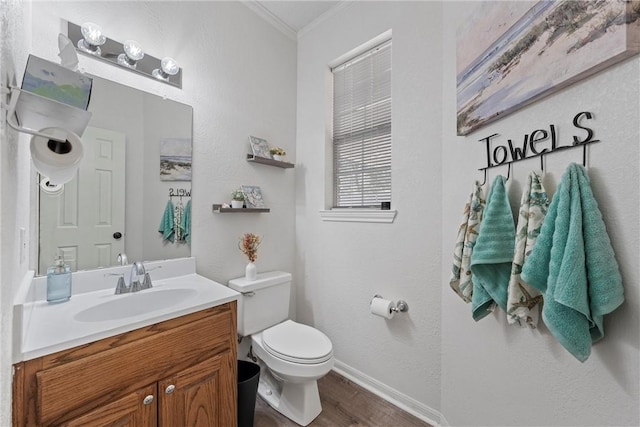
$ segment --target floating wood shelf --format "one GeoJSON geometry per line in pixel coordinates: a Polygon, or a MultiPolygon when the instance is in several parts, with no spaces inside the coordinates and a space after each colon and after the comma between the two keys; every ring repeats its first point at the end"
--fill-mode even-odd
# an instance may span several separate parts
{"type": "Polygon", "coordinates": [[[216,213],[266,213],[270,212],[270,208],[223,208],[221,204],[213,204],[213,212],[216,213]]]}
{"type": "Polygon", "coordinates": [[[280,161],[272,159],[256,156],[252,154],[247,154],[247,161],[250,162],[263,164],[283,168],[294,168],[294,164],[287,162],[280,161]]]}

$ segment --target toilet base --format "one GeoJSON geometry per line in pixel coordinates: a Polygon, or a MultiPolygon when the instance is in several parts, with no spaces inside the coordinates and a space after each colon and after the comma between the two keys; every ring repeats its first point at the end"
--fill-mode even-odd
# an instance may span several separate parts
{"type": "Polygon", "coordinates": [[[273,408],[299,425],[306,426],[318,416],[322,410],[317,384],[316,380],[299,383],[292,383],[280,381],[274,378],[267,368],[261,372],[258,388],[258,394],[273,408]]]}

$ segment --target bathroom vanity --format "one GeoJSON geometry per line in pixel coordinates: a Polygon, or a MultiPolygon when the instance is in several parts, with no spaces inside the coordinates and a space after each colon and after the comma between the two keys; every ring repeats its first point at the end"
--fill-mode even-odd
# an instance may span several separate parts
{"type": "Polygon", "coordinates": [[[225,426],[237,424],[237,372],[236,307],[237,292],[193,273],[154,281],[153,288],[133,294],[113,295],[112,288],[77,294],[67,303],[53,305],[37,300],[22,304],[16,313],[22,312],[22,352],[13,358],[21,359],[14,364],[13,405],[13,426],[81,426],[127,425],[132,426],[169,426],[192,425],[225,426]],[[63,332],[54,337],[46,324],[56,324],[63,332]],[[170,302],[158,303],[168,297],[170,302]],[[150,302],[145,309],[145,299],[150,302]]]}

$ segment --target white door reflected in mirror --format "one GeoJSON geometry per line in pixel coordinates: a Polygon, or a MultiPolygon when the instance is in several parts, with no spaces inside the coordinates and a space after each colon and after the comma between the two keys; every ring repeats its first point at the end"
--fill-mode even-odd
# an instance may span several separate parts
{"type": "Polygon", "coordinates": [[[118,254],[124,252],[124,240],[123,236],[125,221],[125,135],[119,132],[103,129],[88,127],[82,136],[85,152],[84,160],[80,164],[77,176],[65,185],[63,191],[57,195],[46,194],[42,189],[40,193],[40,244],[39,271],[44,272],[58,255],[62,255],[72,271],[82,270],[112,265],[118,254]]]}

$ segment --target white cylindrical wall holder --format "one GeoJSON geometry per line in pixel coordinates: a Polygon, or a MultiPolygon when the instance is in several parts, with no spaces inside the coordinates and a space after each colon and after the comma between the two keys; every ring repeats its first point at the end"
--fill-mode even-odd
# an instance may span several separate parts
{"type": "Polygon", "coordinates": [[[371,301],[370,306],[370,310],[372,314],[383,317],[387,319],[392,319],[396,313],[401,312],[407,312],[409,307],[407,303],[402,300],[398,300],[396,304],[392,301],[385,299],[380,295],[375,295],[371,301]]]}

